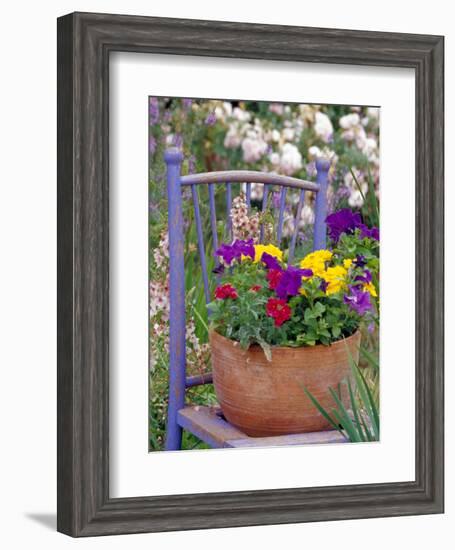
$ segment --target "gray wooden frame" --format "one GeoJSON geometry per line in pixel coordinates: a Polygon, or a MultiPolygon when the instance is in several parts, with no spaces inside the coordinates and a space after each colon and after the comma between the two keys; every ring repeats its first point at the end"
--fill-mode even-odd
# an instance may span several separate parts
{"type": "Polygon", "coordinates": [[[58,531],[74,536],[177,530],[437,513],[443,512],[443,307],[444,303],[443,286],[443,37],[435,36],[127,16],[75,13],[58,19],[58,531]],[[415,481],[377,484],[130,498],[109,498],[109,375],[109,279],[108,144],[109,52],[124,51],[414,68],[416,81],[416,432],[415,481]]]}

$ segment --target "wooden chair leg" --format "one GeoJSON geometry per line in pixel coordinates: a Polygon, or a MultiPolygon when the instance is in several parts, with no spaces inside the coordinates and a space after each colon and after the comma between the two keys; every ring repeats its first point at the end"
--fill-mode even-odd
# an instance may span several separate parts
{"type": "Polygon", "coordinates": [[[169,372],[169,398],[165,450],[177,450],[181,449],[182,430],[177,421],[178,411],[185,405],[186,371],[185,367],[186,359],[185,345],[186,341],[184,261],[183,238],[184,233],[181,189],[180,184],[180,168],[183,157],[182,153],[176,149],[169,149],[165,155],[167,170],[168,204],[169,220],[169,245],[170,267],[169,287],[171,308],[170,307],[169,372]]]}
{"type": "Polygon", "coordinates": [[[165,450],[168,451],[180,450],[182,441],[182,428],[178,425],[177,420],[177,411],[169,411],[167,420],[166,433],[165,450]]]}

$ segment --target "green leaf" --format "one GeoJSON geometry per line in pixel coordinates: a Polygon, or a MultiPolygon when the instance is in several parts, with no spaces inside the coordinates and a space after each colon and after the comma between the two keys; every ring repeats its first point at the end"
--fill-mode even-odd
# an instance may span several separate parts
{"type": "Polygon", "coordinates": [[[360,193],[364,203],[366,203],[366,199],[361,187],[356,176],[351,166],[350,168],[349,166],[349,170],[358,189],[360,193]]]}
{"type": "Polygon", "coordinates": [[[370,365],[375,368],[375,370],[379,371],[379,363],[375,356],[369,352],[366,348],[362,347],[360,347],[360,354],[368,361],[369,365],[370,365]]]}
{"type": "Polygon", "coordinates": [[[378,227],[380,222],[379,210],[377,198],[375,192],[373,179],[371,173],[369,165],[368,167],[368,183],[370,200],[370,204],[374,214],[373,224],[378,227]]]}
{"type": "Polygon", "coordinates": [[[338,425],[331,417],[328,412],[324,409],[317,399],[317,398],[312,395],[307,388],[303,386],[304,391],[305,393],[325,419],[331,424],[333,428],[342,433],[342,431],[338,425]]]}
{"type": "Polygon", "coordinates": [[[309,322],[315,318],[313,311],[310,308],[306,308],[304,314],[304,319],[306,323],[311,323],[309,322]]]}
{"type": "Polygon", "coordinates": [[[363,402],[368,413],[371,422],[374,435],[376,440],[379,440],[379,416],[377,408],[369,388],[359,368],[356,366],[352,369],[356,378],[357,386],[363,402]]]}
{"type": "Polygon", "coordinates": [[[359,442],[363,440],[359,435],[357,430],[353,423],[351,418],[343,403],[333,389],[329,387],[329,391],[331,395],[338,407],[337,411],[342,419],[342,424],[345,429],[350,432],[350,439],[355,442],[359,442]]]}
{"type": "Polygon", "coordinates": [[[353,412],[354,419],[357,430],[362,441],[365,441],[365,437],[362,431],[362,428],[359,419],[359,417],[357,405],[352,388],[349,378],[347,382],[348,388],[348,390],[351,403],[351,407],[353,412]]]}

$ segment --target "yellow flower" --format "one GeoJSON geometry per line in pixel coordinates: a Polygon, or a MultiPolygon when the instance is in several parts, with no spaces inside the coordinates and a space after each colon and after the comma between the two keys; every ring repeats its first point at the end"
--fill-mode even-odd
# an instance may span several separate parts
{"type": "Polygon", "coordinates": [[[343,264],[344,268],[349,269],[351,267],[353,260],[349,258],[344,260],[343,259],[343,264]]]}
{"type": "Polygon", "coordinates": [[[333,254],[328,250],[322,250],[315,251],[307,255],[300,263],[300,267],[303,269],[311,269],[314,275],[321,277],[325,272],[325,266],[326,262],[330,261],[333,254]]]}
{"type": "Polygon", "coordinates": [[[275,257],[281,261],[283,256],[283,252],[278,248],[272,244],[265,245],[261,244],[256,244],[258,245],[254,245],[255,251],[255,256],[254,261],[255,263],[259,262],[261,258],[263,253],[266,253],[274,257],[275,257]]]}
{"type": "Polygon", "coordinates": [[[346,284],[346,278],[347,272],[345,268],[341,266],[335,266],[333,267],[329,267],[322,275],[322,277],[328,284],[326,291],[327,295],[333,294],[338,292],[345,288],[346,284]]]}
{"type": "Polygon", "coordinates": [[[365,283],[363,286],[363,290],[369,292],[371,296],[376,297],[377,297],[377,293],[374,284],[370,282],[371,283],[365,283]]]}

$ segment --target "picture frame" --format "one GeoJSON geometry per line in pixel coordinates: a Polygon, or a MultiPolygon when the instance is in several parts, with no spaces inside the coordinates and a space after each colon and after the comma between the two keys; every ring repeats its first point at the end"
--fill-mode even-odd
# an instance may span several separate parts
{"type": "Polygon", "coordinates": [[[84,13],[74,13],[58,18],[58,437],[58,531],[76,537],[128,533],[196,529],[439,513],[444,509],[444,425],[443,412],[444,292],[444,216],[444,37],[421,35],[131,16],[84,13]],[[109,53],[116,51],[187,55],[410,68],[415,71],[416,93],[415,165],[416,187],[416,296],[415,481],[372,484],[122,498],[109,497],[109,81],[109,53]]]}

